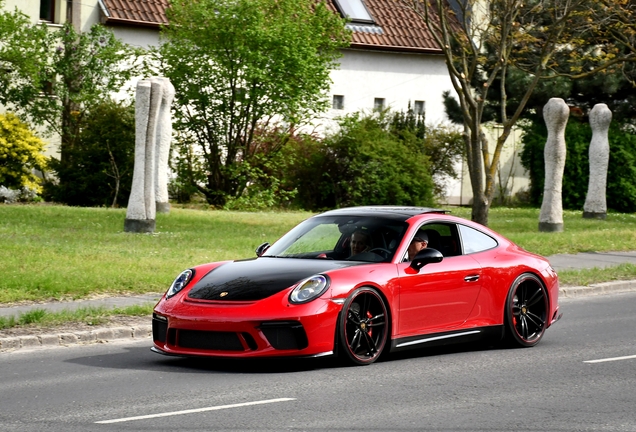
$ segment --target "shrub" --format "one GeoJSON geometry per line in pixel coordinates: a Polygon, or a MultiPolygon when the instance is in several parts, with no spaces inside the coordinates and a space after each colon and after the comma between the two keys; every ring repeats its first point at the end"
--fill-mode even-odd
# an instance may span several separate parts
{"type": "Polygon", "coordinates": [[[67,160],[63,165],[58,159],[52,159],[51,166],[57,177],[57,183],[50,182],[45,185],[45,197],[54,201],[77,206],[112,206],[125,205],[130,194],[134,161],[135,139],[135,128],[134,107],[110,101],[99,105],[88,114],[76,146],[66,150],[64,156],[67,160]]]}
{"type": "Polygon", "coordinates": [[[34,170],[44,171],[47,160],[42,153],[44,149],[44,143],[22,122],[14,114],[8,113],[0,116],[0,184],[6,188],[19,190],[24,187],[38,192],[41,190],[40,179],[34,172],[34,170]]]}
{"type": "MultiPolygon", "coordinates": [[[[610,154],[607,181],[607,190],[606,195],[608,208],[616,211],[632,213],[636,211],[636,136],[628,126],[614,122],[610,125],[609,136],[610,154]]],[[[565,133],[566,145],[567,149],[562,191],[563,205],[564,209],[579,210],[583,209],[586,197],[589,179],[589,149],[592,133],[589,124],[581,122],[575,118],[570,118],[565,133]]],[[[535,122],[524,125],[523,149],[521,155],[522,165],[529,171],[531,183],[530,198],[533,205],[541,205],[545,175],[543,153],[547,137],[547,130],[544,124],[535,122]]]]}
{"type": "Polygon", "coordinates": [[[289,142],[282,152],[286,161],[282,170],[284,188],[296,187],[298,193],[294,202],[298,206],[308,210],[360,205],[384,204],[389,205],[433,205],[433,185],[428,158],[421,149],[403,141],[391,131],[390,120],[384,113],[371,115],[352,114],[339,120],[339,130],[329,135],[321,141],[307,136],[289,142]]]}

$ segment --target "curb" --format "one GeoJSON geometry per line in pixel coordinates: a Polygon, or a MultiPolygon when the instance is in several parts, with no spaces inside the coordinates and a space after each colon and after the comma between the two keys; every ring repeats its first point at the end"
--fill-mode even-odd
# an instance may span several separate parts
{"type": "Polygon", "coordinates": [[[559,296],[563,298],[583,297],[586,296],[608,294],[629,292],[636,291],[636,280],[629,281],[616,281],[593,284],[586,286],[560,287],[559,292],[559,296]]]}
{"type": "MultiPolygon", "coordinates": [[[[31,349],[47,347],[62,347],[100,343],[104,343],[121,340],[148,339],[152,337],[152,324],[138,325],[127,327],[105,327],[86,331],[68,332],[0,338],[0,353],[16,351],[22,349],[31,349]]],[[[617,281],[594,284],[587,286],[560,287],[559,292],[560,298],[571,298],[636,291],[636,280],[630,281],[617,281]]]]}
{"type": "Polygon", "coordinates": [[[68,346],[84,344],[102,343],[119,340],[144,339],[151,337],[152,329],[152,325],[140,325],[128,327],[106,327],[93,330],[72,332],[67,332],[56,334],[25,335],[23,336],[0,338],[0,353],[25,349],[31,349],[43,347],[51,347],[68,346]]]}

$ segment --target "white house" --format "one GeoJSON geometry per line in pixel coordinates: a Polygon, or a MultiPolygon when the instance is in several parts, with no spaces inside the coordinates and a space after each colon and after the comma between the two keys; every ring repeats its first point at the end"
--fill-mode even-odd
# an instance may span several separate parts
{"type": "MultiPolygon", "coordinates": [[[[447,121],[442,101],[442,93],[447,90],[454,91],[441,52],[422,20],[395,0],[327,0],[333,11],[349,18],[348,28],[352,30],[352,42],[349,48],[343,50],[339,68],[331,72],[332,85],[331,92],[332,108],[319,120],[322,127],[328,127],[335,117],[358,111],[370,112],[374,109],[389,107],[395,111],[407,110],[409,104],[417,112],[424,113],[428,124],[438,124],[447,121]]],[[[111,28],[117,37],[128,44],[142,47],[155,46],[159,43],[159,26],[168,23],[165,12],[169,2],[164,0],[5,0],[5,8],[10,10],[16,7],[31,17],[34,22],[43,21],[55,27],[69,19],[78,30],[86,31],[94,24],[99,22],[111,28]]],[[[458,182],[449,185],[448,204],[468,204],[471,198],[468,174],[463,174],[458,182]]]]}

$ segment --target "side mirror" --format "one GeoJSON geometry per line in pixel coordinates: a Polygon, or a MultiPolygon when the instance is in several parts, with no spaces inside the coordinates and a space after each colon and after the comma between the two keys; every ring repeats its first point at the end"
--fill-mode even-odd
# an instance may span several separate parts
{"type": "Polygon", "coordinates": [[[262,256],[265,252],[270,246],[270,243],[266,242],[257,247],[255,251],[255,252],[257,256],[258,257],[262,256]]]}
{"type": "Polygon", "coordinates": [[[420,269],[427,264],[436,263],[443,261],[443,256],[438,250],[430,248],[425,248],[420,251],[411,262],[410,267],[419,272],[420,269]]]}

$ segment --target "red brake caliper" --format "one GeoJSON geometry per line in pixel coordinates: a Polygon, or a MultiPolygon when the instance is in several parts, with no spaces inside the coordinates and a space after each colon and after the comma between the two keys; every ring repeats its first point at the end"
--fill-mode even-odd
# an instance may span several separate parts
{"type": "MultiPolygon", "coordinates": [[[[372,334],[372,327],[370,326],[368,326],[368,331],[367,333],[370,337],[372,334]]],[[[373,317],[369,310],[368,312],[367,310],[367,316],[370,320],[373,317]]]]}

